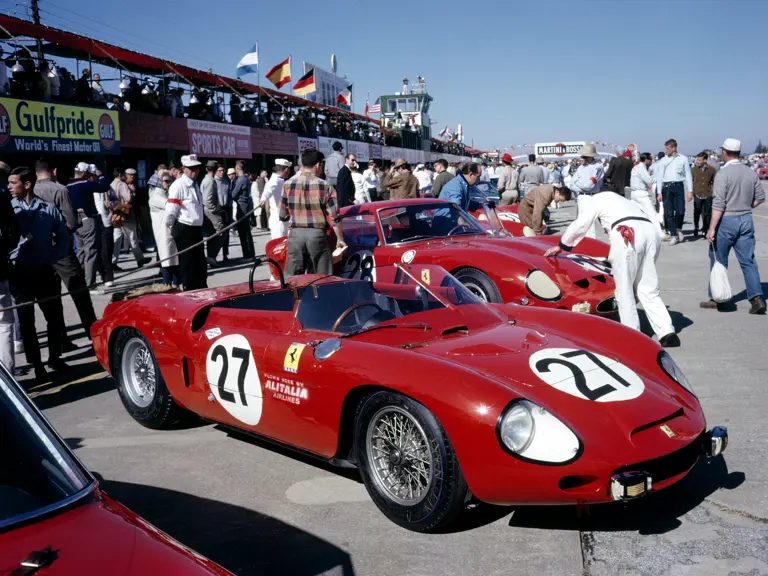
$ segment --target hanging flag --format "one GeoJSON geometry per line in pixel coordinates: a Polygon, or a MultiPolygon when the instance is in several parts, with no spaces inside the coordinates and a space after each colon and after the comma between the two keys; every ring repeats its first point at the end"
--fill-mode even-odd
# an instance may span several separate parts
{"type": "Polygon", "coordinates": [[[343,89],[338,95],[336,100],[337,104],[350,106],[352,99],[352,84],[343,89]]]}
{"type": "Polygon", "coordinates": [[[247,74],[258,72],[258,42],[252,48],[252,50],[242,57],[237,66],[237,77],[239,78],[247,74]]]}
{"type": "Polygon", "coordinates": [[[370,111],[371,114],[381,114],[380,98],[377,98],[373,106],[371,106],[370,111]]]}
{"type": "Polygon", "coordinates": [[[366,95],[365,110],[365,116],[368,117],[369,115],[369,94],[366,95]]]}
{"type": "Polygon", "coordinates": [[[313,68],[301,77],[293,87],[294,94],[298,96],[302,96],[316,91],[315,76],[315,69],[313,68]]]}
{"type": "Polygon", "coordinates": [[[266,74],[266,78],[279,89],[283,86],[291,81],[291,66],[290,57],[275,66],[266,74]]]}
{"type": "Polygon", "coordinates": [[[443,130],[439,133],[439,137],[444,138],[448,133],[448,126],[446,125],[443,130]]]}

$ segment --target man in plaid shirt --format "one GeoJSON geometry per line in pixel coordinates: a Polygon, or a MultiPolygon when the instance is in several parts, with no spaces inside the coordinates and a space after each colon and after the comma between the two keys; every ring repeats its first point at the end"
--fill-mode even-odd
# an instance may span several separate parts
{"type": "Polygon", "coordinates": [[[331,275],[333,271],[333,260],[327,234],[331,222],[337,238],[337,247],[344,247],[343,238],[335,194],[329,184],[319,176],[323,173],[323,154],[316,150],[307,150],[302,153],[302,172],[285,183],[279,214],[280,221],[289,222],[288,247],[285,270],[286,276],[309,273],[331,275]]]}

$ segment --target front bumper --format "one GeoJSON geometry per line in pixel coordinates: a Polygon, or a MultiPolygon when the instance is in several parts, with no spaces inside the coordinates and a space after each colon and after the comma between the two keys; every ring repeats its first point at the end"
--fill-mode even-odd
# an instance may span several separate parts
{"type": "Polygon", "coordinates": [[[723,426],[715,426],[712,430],[703,433],[699,442],[694,442],[687,447],[669,455],[647,462],[622,468],[611,475],[609,486],[609,495],[615,501],[629,501],[643,496],[651,492],[654,482],[664,487],[668,486],[680,479],[696,462],[702,453],[709,459],[719,456],[727,448],[728,438],[727,428],[723,426]]]}

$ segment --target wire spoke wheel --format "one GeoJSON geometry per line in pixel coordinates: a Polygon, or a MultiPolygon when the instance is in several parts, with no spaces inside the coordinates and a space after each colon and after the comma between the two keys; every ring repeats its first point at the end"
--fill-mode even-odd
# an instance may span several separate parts
{"type": "Polygon", "coordinates": [[[488,296],[485,291],[482,287],[472,282],[464,282],[463,284],[465,288],[471,292],[475,296],[479,299],[484,302],[488,302],[488,296]]]}
{"type": "Polygon", "coordinates": [[[435,468],[428,438],[423,428],[407,411],[395,406],[387,406],[378,411],[370,421],[367,432],[366,441],[370,467],[375,481],[391,500],[403,506],[413,506],[421,502],[427,495],[432,485],[435,468]]]}
{"type": "Polygon", "coordinates": [[[155,396],[157,388],[157,383],[154,360],[146,343],[140,338],[132,338],[125,345],[121,361],[121,368],[125,391],[135,405],[140,408],[146,408],[151,404],[155,396]]]}

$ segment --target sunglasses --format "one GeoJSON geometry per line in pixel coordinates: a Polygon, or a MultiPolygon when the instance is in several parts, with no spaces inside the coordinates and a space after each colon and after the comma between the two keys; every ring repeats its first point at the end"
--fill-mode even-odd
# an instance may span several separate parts
{"type": "Polygon", "coordinates": [[[163,182],[166,183],[170,183],[174,182],[170,179],[163,179],[162,183],[163,182]]]}

